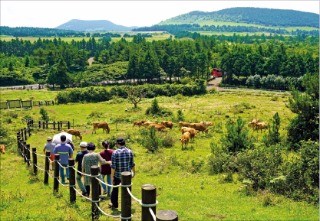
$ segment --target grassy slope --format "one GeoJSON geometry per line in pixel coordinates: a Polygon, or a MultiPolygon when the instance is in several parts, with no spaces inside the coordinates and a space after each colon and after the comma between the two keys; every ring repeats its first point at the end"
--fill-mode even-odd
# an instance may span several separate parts
{"type": "MultiPolygon", "coordinates": [[[[208,175],[206,165],[207,157],[210,153],[210,142],[219,142],[227,118],[240,116],[249,122],[254,116],[269,122],[275,112],[279,112],[282,124],[281,135],[285,135],[285,127],[293,114],[284,106],[288,98],[284,93],[265,92],[250,90],[241,90],[189,98],[179,96],[171,98],[158,97],[159,105],[173,110],[175,115],[177,109],[182,109],[187,121],[197,121],[206,120],[215,122],[208,135],[199,135],[186,151],[182,151],[178,140],[180,136],[179,130],[176,125],[173,130],[168,132],[176,141],[174,147],[162,149],[156,154],[150,154],[136,141],[140,136],[138,128],[132,126],[132,121],[140,119],[153,119],[144,115],[145,109],[150,106],[152,100],[146,99],[140,104],[141,110],[136,112],[125,111],[133,106],[126,101],[122,100],[90,104],[74,104],[45,107],[52,119],[74,121],[75,127],[83,131],[83,140],[98,143],[99,151],[101,147],[100,142],[104,139],[113,139],[118,136],[129,136],[128,144],[133,150],[136,156],[137,174],[133,181],[133,192],[136,197],[141,198],[140,186],[148,182],[157,186],[158,200],[158,210],[165,209],[174,210],[178,212],[180,220],[215,220],[219,219],[236,220],[318,220],[318,208],[303,202],[295,202],[280,196],[276,196],[269,193],[259,193],[254,196],[246,196],[240,191],[241,183],[235,179],[233,183],[220,183],[221,175],[208,175]],[[99,131],[95,134],[91,135],[91,122],[99,119],[87,117],[94,111],[101,112],[102,116],[99,120],[105,120],[111,124],[111,133],[106,135],[99,131]],[[236,114],[235,105],[243,102],[251,105],[253,109],[245,109],[244,113],[236,114]],[[190,160],[205,163],[196,173],[191,173],[194,169],[190,160]],[[274,206],[262,206],[266,197],[271,197],[274,206]],[[112,123],[117,119],[123,119],[123,123],[112,123]]],[[[42,220],[46,217],[50,217],[54,220],[88,220],[90,216],[91,204],[78,199],[76,205],[71,206],[68,202],[69,198],[67,188],[60,187],[62,194],[58,199],[52,195],[52,181],[49,186],[42,185],[43,173],[38,174],[39,181],[31,176],[21,159],[14,154],[1,155],[1,205],[0,209],[3,220],[25,220],[29,218],[35,220],[42,220]]],[[[31,136],[28,142],[40,152],[45,142],[43,138],[56,132],[49,130],[47,131],[40,131],[31,136]]],[[[13,110],[1,112],[5,115],[13,111],[19,115],[16,121],[27,114],[39,120],[39,108],[35,107],[31,110],[13,110]]],[[[134,220],[140,220],[140,208],[137,203],[133,203],[134,220]]],[[[7,94],[1,97],[5,99],[9,96],[24,96],[16,91],[11,95],[7,94]]],[[[261,140],[261,133],[251,133],[257,140],[261,140]]],[[[106,208],[107,202],[102,202],[102,206],[107,213],[111,212],[106,208]]],[[[75,139],[74,142],[78,151],[79,140],[75,139]]],[[[114,220],[103,217],[101,220],[114,220]]],[[[39,160],[39,165],[43,164],[43,160],[39,160]]]]}

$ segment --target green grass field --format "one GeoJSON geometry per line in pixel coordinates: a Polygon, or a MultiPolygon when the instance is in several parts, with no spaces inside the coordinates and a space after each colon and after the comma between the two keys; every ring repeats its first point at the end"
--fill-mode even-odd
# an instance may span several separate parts
{"type": "MultiPolygon", "coordinates": [[[[139,127],[133,127],[132,122],[136,120],[175,120],[170,117],[165,118],[149,117],[144,114],[146,109],[151,106],[152,99],[145,99],[138,105],[140,109],[133,112],[131,103],[123,99],[119,99],[98,103],[60,105],[44,107],[51,120],[69,120],[74,127],[82,132],[84,141],[93,142],[99,146],[96,152],[102,150],[101,141],[105,139],[114,139],[120,136],[126,137],[128,146],[132,149],[135,155],[136,167],[136,175],[133,180],[132,193],[141,200],[141,186],[148,183],[153,184],[157,187],[158,210],[176,210],[181,221],[222,220],[319,220],[318,207],[304,202],[297,202],[287,198],[264,191],[248,197],[242,190],[242,183],[236,179],[238,175],[234,174],[234,181],[229,183],[223,182],[222,175],[209,175],[207,163],[210,152],[210,141],[218,144],[225,131],[225,123],[228,118],[236,119],[239,115],[246,121],[256,118],[269,122],[273,115],[278,112],[281,119],[281,136],[286,137],[286,127],[293,115],[286,105],[289,97],[288,93],[272,92],[253,90],[231,90],[202,96],[186,97],[181,96],[157,98],[159,105],[171,110],[175,117],[178,109],[182,110],[186,121],[192,122],[199,121],[210,121],[214,124],[209,130],[209,134],[200,134],[191,142],[186,150],[181,150],[180,135],[179,128],[176,123],[173,129],[160,134],[170,136],[175,140],[174,146],[170,148],[162,148],[156,153],[148,153],[140,143],[141,136],[139,127]],[[93,121],[107,121],[110,125],[111,130],[110,134],[105,134],[99,129],[96,134],[91,134],[93,121]],[[251,107],[238,110],[242,103],[251,107]],[[199,167],[195,168],[191,161],[201,163],[199,167]],[[266,206],[264,202],[271,199],[272,205],[266,206]]],[[[16,142],[8,147],[9,151],[1,157],[1,204],[0,209],[1,220],[90,220],[91,203],[83,201],[79,196],[75,205],[70,205],[69,200],[68,188],[61,187],[59,196],[53,196],[53,185],[51,179],[48,186],[43,185],[43,174],[40,170],[38,177],[34,177],[24,163],[22,158],[16,155],[16,142]]],[[[30,110],[1,110],[2,122],[16,114],[11,123],[2,125],[10,131],[10,135],[14,141],[16,131],[25,125],[20,119],[28,115],[35,120],[40,120],[39,107],[35,107],[30,110]]],[[[53,99],[56,92],[32,91],[25,93],[18,91],[1,91],[1,100],[17,98],[26,99],[32,97],[36,100],[53,99]]],[[[41,153],[47,136],[52,136],[58,131],[48,130],[35,130],[27,142],[32,146],[37,148],[38,153],[41,153]]],[[[133,201],[133,220],[140,220],[141,208],[138,203],[133,201]]],[[[260,142],[264,132],[250,132],[255,139],[256,143],[260,142]]],[[[107,214],[112,212],[107,207],[108,201],[104,201],[100,204],[107,214]]],[[[78,152],[80,140],[74,137],[75,148],[78,152]]],[[[115,220],[103,216],[99,220],[115,220]]],[[[38,160],[40,166],[43,166],[43,160],[38,160]]]]}

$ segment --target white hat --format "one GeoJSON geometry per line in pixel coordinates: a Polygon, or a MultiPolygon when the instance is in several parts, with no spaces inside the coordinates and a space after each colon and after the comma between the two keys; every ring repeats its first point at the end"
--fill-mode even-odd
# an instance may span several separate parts
{"type": "Polygon", "coordinates": [[[80,147],[82,147],[86,148],[87,146],[87,142],[81,142],[80,145],[80,147]]]}

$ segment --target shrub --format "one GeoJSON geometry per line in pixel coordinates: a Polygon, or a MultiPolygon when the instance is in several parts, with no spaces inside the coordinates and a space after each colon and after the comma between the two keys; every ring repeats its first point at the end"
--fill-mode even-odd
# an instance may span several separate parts
{"type": "Polygon", "coordinates": [[[153,153],[153,152],[157,151],[161,143],[161,141],[158,136],[157,137],[156,131],[154,127],[152,127],[148,130],[145,129],[141,130],[141,137],[142,137],[141,141],[141,145],[143,146],[149,151],[153,153]]]}
{"type": "Polygon", "coordinates": [[[49,121],[49,117],[47,112],[44,108],[40,108],[40,112],[41,118],[43,121],[49,121]]]}
{"type": "Polygon", "coordinates": [[[227,129],[227,133],[221,140],[223,147],[224,147],[229,151],[234,153],[239,151],[245,149],[253,147],[253,145],[252,141],[249,137],[248,132],[248,130],[244,128],[245,122],[239,117],[236,122],[234,122],[230,119],[228,120],[226,125],[227,129]]]}
{"type": "Polygon", "coordinates": [[[167,134],[166,134],[162,137],[161,138],[161,143],[163,147],[168,147],[166,148],[170,147],[174,147],[173,146],[175,142],[175,139],[171,136],[173,135],[167,134]]]}
{"type": "Polygon", "coordinates": [[[182,121],[186,120],[185,119],[184,115],[183,114],[182,110],[178,110],[177,113],[177,120],[176,118],[177,122],[182,121]]]}
{"type": "Polygon", "coordinates": [[[226,168],[229,168],[229,166],[231,159],[230,153],[224,149],[223,149],[220,147],[211,142],[210,145],[211,150],[211,154],[209,157],[209,165],[210,173],[215,174],[221,173],[225,171],[226,168]]]}
{"type": "Polygon", "coordinates": [[[268,146],[273,145],[279,143],[281,141],[280,136],[279,130],[280,128],[280,118],[278,112],[273,116],[272,124],[269,128],[268,133],[263,139],[263,140],[267,147],[268,146]]]}

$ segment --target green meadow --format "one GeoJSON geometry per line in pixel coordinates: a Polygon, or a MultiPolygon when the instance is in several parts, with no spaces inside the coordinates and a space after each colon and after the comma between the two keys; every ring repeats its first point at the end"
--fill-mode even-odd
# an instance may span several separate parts
{"type": "MultiPolygon", "coordinates": [[[[141,185],[146,184],[154,184],[157,189],[158,210],[173,210],[177,212],[181,221],[223,220],[319,220],[319,214],[317,206],[304,202],[300,202],[266,191],[260,191],[248,196],[243,190],[243,184],[237,178],[237,174],[233,174],[233,181],[225,182],[224,174],[215,175],[209,174],[208,159],[210,152],[210,142],[219,145],[221,137],[225,136],[227,119],[236,119],[240,117],[249,123],[254,117],[270,123],[274,114],[278,112],[281,119],[280,136],[285,139],[287,125],[294,115],[287,107],[289,93],[239,89],[211,93],[201,96],[186,97],[179,95],[172,97],[157,97],[158,105],[171,111],[174,115],[166,117],[154,117],[145,115],[146,109],[151,106],[153,99],[144,99],[138,105],[138,109],[133,109],[133,105],[126,99],[116,98],[107,102],[93,103],[78,103],[43,107],[47,112],[51,121],[56,120],[70,121],[72,126],[81,131],[84,141],[93,142],[98,146],[96,153],[102,150],[101,141],[106,139],[113,140],[120,136],[125,137],[128,145],[135,153],[136,175],[133,179],[132,193],[141,200],[141,185]],[[158,137],[170,137],[173,141],[173,147],[161,147],[156,153],[150,153],[141,144],[143,127],[133,126],[133,122],[139,120],[146,120],[157,121],[170,120],[174,122],[174,128],[165,132],[157,132],[158,137]],[[209,121],[213,123],[207,134],[199,133],[188,145],[186,149],[182,150],[180,140],[181,133],[176,118],[178,109],[182,111],[185,121],[192,122],[209,121]],[[106,135],[100,128],[96,134],[92,134],[92,122],[105,121],[109,123],[111,131],[106,135]]],[[[0,176],[1,196],[0,214],[1,220],[91,220],[91,203],[84,200],[78,196],[75,204],[69,204],[69,188],[60,186],[58,195],[54,195],[52,178],[49,178],[49,185],[43,185],[43,172],[39,171],[37,176],[32,175],[32,168],[28,168],[21,157],[15,152],[17,148],[15,138],[17,130],[25,126],[22,118],[31,117],[37,122],[41,118],[39,106],[31,109],[21,109],[1,110],[1,124],[8,130],[12,143],[7,148],[7,154],[1,154],[1,172],[0,176]]],[[[47,100],[55,98],[57,92],[52,92],[44,90],[36,91],[19,91],[1,90],[1,100],[16,99],[22,99],[47,100]]],[[[27,141],[31,146],[37,148],[37,152],[41,154],[44,146],[46,137],[53,135],[59,131],[34,129],[31,136],[27,141]]],[[[133,220],[141,220],[141,206],[133,200],[133,220]]],[[[267,132],[258,132],[250,130],[250,134],[257,144],[261,143],[262,136],[267,132]]],[[[108,207],[108,201],[104,201],[99,204],[107,214],[118,215],[119,211],[111,211],[108,207]]],[[[80,139],[72,138],[75,145],[75,151],[79,151],[80,139]]],[[[39,167],[44,167],[44,160],[40,157],[38,161],[39,167]]],[[[101,215],[99,220],[116,220],[111,218],[101,215]]]]}

